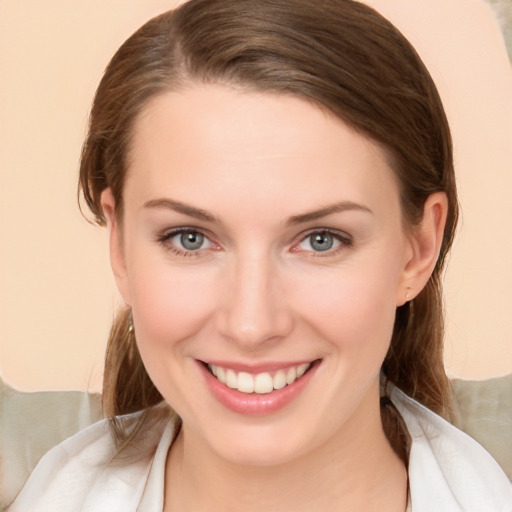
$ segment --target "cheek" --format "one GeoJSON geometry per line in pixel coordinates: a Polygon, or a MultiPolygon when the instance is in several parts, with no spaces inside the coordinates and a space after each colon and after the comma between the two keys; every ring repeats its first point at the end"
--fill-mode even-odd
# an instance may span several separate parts
{"type": "Polygon", "coordinates": [[[194,269],[181,269],[173,268],[165,262],[146,262],[133,265],[135,270],[130,276],[130,291],[139,346],[146,345],[164,350],[172,350],[179,349],[181,341],[189,338],[198,332],[212,313],[216,295],[215,279],[211,272],[204,271],[198,267],[194,269]]]}
{"type": "Polygon", "coordinates": [[[170,269],[168,265],[138,265],[136,273],[130,276],[132,303],[137,343],[143,362],[154,384],[167,401],[178,411],[186,410],[187,394],[191,392],[190,384],[184,388],[181,383],[186,382],[192,359],[188,357],[194,349],[193,341],[204,325],[209,323],[215,302],[215,294],[211,276],[200,271],[170,269]]]}
{"type": "Polygon", "coordinates": [[[364,352],[385,356],[390,341],[394,323],[396,308],[396,289],[398,282],[398,269],[392,264],[385,269],[375,264],[343,268],[333,272],[321,279],[317,278],[315,283],[310,283],[308,294],[298,292],[302,298],[300,308],[304,317],[322,336],[343,351],[344,357],[353,355],[355,360],[364,352]]]}

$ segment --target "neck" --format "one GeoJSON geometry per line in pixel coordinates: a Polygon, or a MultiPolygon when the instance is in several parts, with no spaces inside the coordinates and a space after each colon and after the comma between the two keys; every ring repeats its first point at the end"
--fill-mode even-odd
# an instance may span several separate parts
{"type": "Polygon", "coordinates": [[[378,392],[373,399],[375,406],[368,415],[368,408],[364,408],[364,417],[358,417],[358,411],[345,426],[327,442],[301,457],[290,462],[274,466],[243,466],[231,463],[204,449],[184,429],[174,443],[167,461],[165,511],[226,512],[243,510],[249,512],[293,510],[297,512],[320,509],[326,512],[344,510],[358,511],[377,510],[381,512],[403,512],[406,506],[407,492],[407,473],[404,465],[391,448],[382,429],[378,396],[378,392]]]}

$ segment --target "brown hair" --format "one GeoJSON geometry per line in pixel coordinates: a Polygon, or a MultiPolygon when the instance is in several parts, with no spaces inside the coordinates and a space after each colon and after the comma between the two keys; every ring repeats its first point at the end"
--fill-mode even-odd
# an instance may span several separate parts
{"type": "MultiPolygon", "coordinates": [[[[135,120],[151,98],[166,91],[181,88],[195,82],[231,84],[248,90],[296,95],[332,112],[357,130],[382,144],[386,149],[399,183],[405,225],[411,227],[421,220],[425,201],[432,192],[443,191],[448,195],[449,211],[439,260],[427,285],[416,298],[398,309],[390,348],[383,365],[384,376],[408,394],[439,413],[445,413],[449,397],[449,384],[443,368],[443,319],[441,285],[441,272],[454,235],[458,211],[449,127],[438,93],[428,72],[412,46],[396,28],[370,7],[351,0],[193,0],[173,11],[167,12],[147,22],[122,45],[110,62],[98,88],[91,111],[89,131],[82,151],[79,187],[98,224],[106,224],[100,203],[101,191],[110,186],[116,201],[116,216],[122,221],[124,180],[126,176],[131,134],[135,120]]],[[[128,313],[124,310],[114,322],[108,344],[105,367],[104,402],[106,415],[112,416],[144,409],[162,400],[146,372],[128,326],[128,313]]]]}

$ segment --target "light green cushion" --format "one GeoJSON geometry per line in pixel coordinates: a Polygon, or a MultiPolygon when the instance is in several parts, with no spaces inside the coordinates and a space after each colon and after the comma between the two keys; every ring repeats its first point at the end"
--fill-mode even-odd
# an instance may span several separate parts
{"type": "Polygon", "coordinates": [[[0,379],[0,511],[13,500],[41,456],[52,447],[71,435],[101,418],[100,395],[70,391],[59,391],[24,393],[16,391],[5,385],[0,379]]]}
{"type": "Polygon", "coordinates": [[[456,418],[453,422],[456,426],[478,441],[497,460],[511,481],[512,479],[512,375],[477,381],[469,381],[458,379],[452,381],[454,396],[454,403],[456,418]]]}
{"type": "MultiPolygon", "coordinates": [[[[49,449],[74,433],[101,418],[100,395],[72,391],[66,392],[51,391],[47,392],[24,393],[13,390],[0,381],[0,511],[13,499],[42,455],[49,449]]],[[[512,375],[481,381],[466,381],[458,379],[453,381],[455,412],[454,424],[474,438],[491,453],[512,481],[512,375]]]]}

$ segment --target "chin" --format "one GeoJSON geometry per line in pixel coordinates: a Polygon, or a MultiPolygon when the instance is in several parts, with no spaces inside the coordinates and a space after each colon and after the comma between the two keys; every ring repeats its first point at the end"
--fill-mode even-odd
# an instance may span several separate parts
{"type": "Polygon", "coordinates": [[[219,457],[235,465],[258,467],[280,466],[300,457],[307,449],[304,437],[308,437],[302,428],[297,431],[291,437],[289,430],[285,433],[277,432],[275,428],[256,429],[246,428],[237,433],[233,432],[221,439],[211,440],[210,445],[215,451],[219,457]]]}

